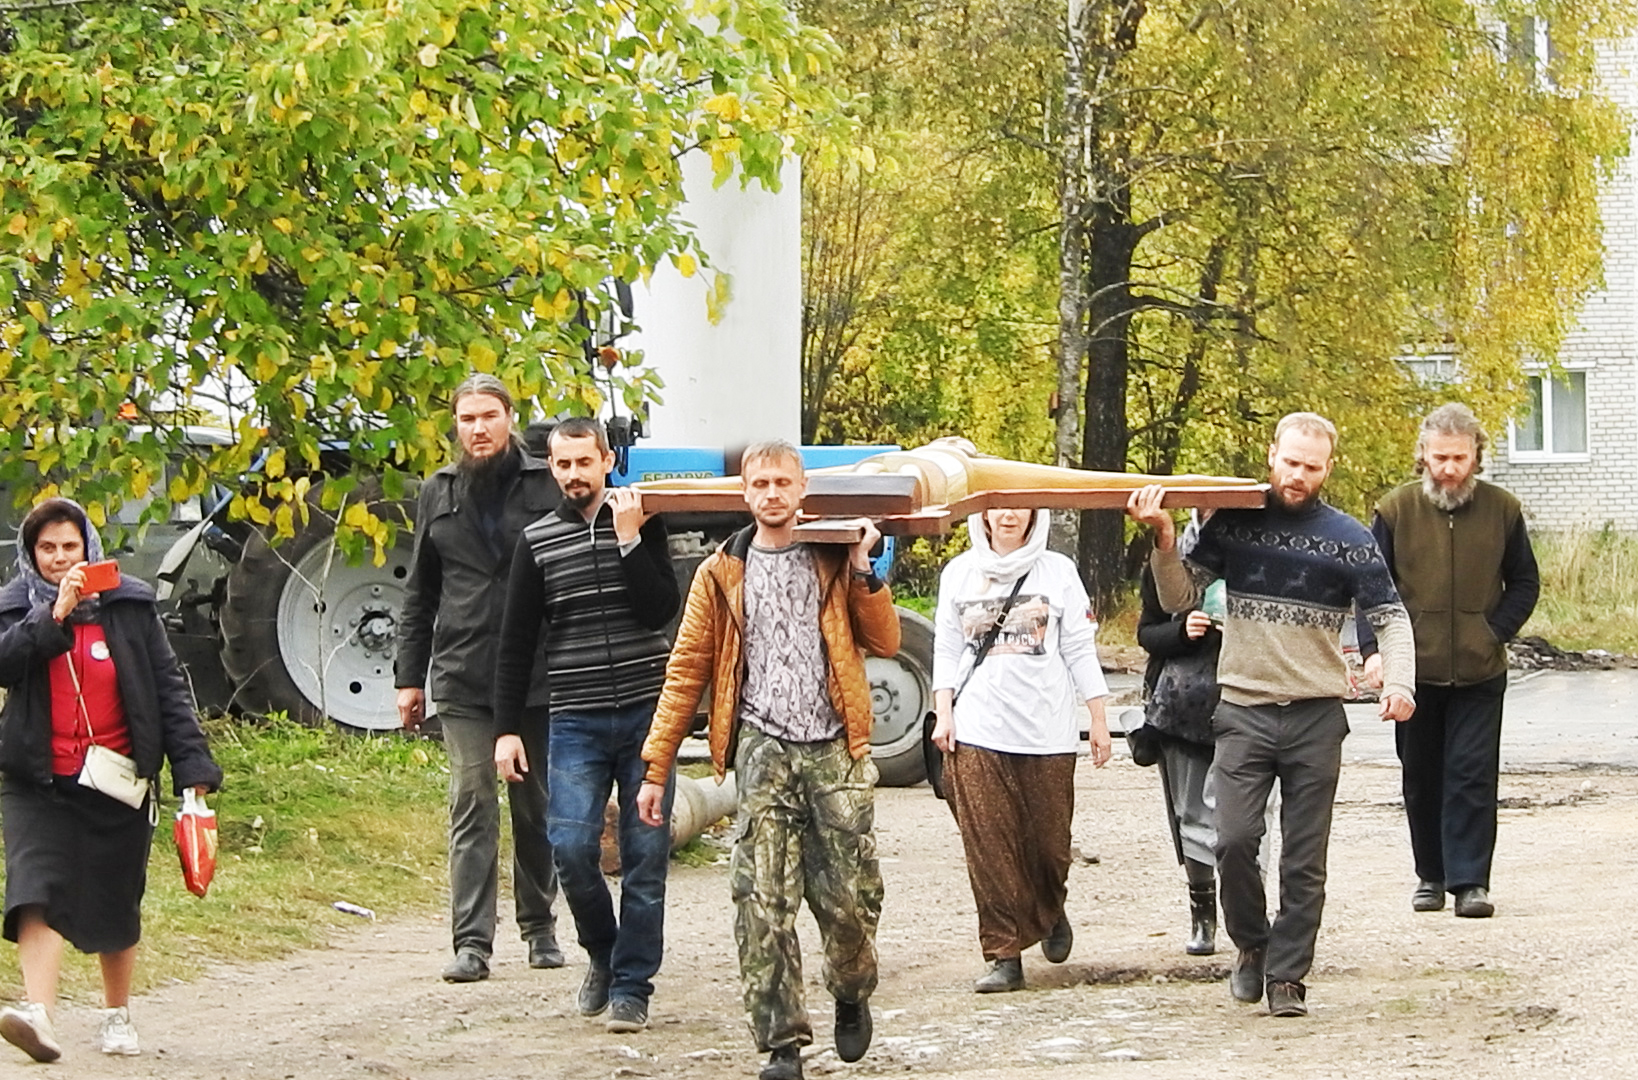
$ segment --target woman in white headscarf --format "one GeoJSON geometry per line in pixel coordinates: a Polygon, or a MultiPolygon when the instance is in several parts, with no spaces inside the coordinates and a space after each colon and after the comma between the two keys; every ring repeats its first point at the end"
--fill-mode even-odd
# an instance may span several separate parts
{"type": "Polygon", "coordinates": [[[969,517],[970,550],[954,558],[942,573],[937,607],[933,683],[937,719],[932,739],[946,755],[945,781],[962,836],[978,917],[981,949],[988,968],[974,986],[982,994],[1023,988],[1022,951],[1039,942],[1047,960],[1061,964],[1070,954],[1074,933],[1065,909],[1081,702],[1090,710],[1091,757],[1102,768],[1111,754],[1103,701],[1108,691],[1098,660],[1088,595],[1071,560],[1046,549],[1049,516],[1046,510],[997,509],[969,517]]]}

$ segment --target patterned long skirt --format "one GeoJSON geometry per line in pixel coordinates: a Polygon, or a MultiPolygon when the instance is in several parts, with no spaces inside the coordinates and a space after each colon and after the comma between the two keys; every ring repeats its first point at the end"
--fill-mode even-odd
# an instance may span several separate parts
{"type": "Polygon", "coordinates": [[[1067,892],[1076,757],[1072,754],[1032,755],[999,752],[960,743],[946,759],[946,780],[952,809],[961,832],[970,882],[977,908],[980,943],[985,960],[1015,957],[1047,936],[1062,914],[1067,892]]]}

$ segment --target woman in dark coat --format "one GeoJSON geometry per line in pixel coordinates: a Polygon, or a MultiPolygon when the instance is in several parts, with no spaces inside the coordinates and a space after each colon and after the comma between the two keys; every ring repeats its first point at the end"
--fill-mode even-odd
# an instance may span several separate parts
{"type": "Polygon", "coordinates": [[[1210,719],[1219,697],[1215,675],[1222,634],[1205,611],[1197,610],[1173,616],[1161,607],[1151,570],[1145,565],[1141,581],[1142,606],[1137,629],[1138,642],[1150,653],[1145,675],[1145,723],[1162,735],[1160,764],[1169,801],[1170,827],[1186,872],[1191,904],[1191,934],[1184,951],[1195,956],[1214,953],[1217,916],[1215,873],[1215,801],[1207,783],[1215,751],[1210,719]]]}
{"type": "Polygon", "coordinates": [[[0,591],[0,684],[8,692],[0,720],[0,813],[7,859],[3,936],[19,945],[26,1001],[0,1011],[0,1035],[38,1061],[53,1061],[62,1054],[52,1028],[63,942],[99,956],[106,1004],[97,1043],[105,1054],[136,1054],[140,1050],[127,1008],[140,931],[140,908],[156,814],[154,780],[168,758],[176,790],[215,791],[223,775],[211,757],[177,659],[165,636],[151,586],[126,576],[103,593],[85,592],[85,566],[102,558],[101,544],[82,507],[68,499],[49,499],[36,506],[22,523],[16,577],[0,591]],[[137,775],[151,783],[139,808],[79,783],[87,749],[93,743],[133,759],[137,775]]]}

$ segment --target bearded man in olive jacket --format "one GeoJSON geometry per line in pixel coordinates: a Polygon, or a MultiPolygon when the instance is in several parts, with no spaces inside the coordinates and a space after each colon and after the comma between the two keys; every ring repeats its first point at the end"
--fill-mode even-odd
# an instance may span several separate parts
{"type": "MultiPolygon", "coordinates": [[[[1540,591],[1539,574],[1518,498],[1477,478],[1488,438],[1468,407],[1452,403],[1432,411],[1421,424],[1416,454],[1419,479],[1394,490],[1379,503],[1372,528],[1412,620],[1417,654],[1416,708],[1410,720],[1395,729],[1418,884],[1411,903],[1416,911],[1443,910],[1446,892],[1454,893],[1457,917],[1487,918],[1494,910],[1488,891],[1496,835],[1500,732],[1507,675],[1506,642],[1520,630],[1532,612],[1540,591]]],[[[1376,670],[1376,659],[1367,658],[1367,677],[1376,670]]]]}

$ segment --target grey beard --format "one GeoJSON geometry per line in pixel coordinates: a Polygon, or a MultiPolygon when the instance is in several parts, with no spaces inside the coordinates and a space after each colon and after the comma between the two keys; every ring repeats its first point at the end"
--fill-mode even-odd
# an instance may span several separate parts
{"type": "Polygon", "coordinates": [[[1453,490],[1448,490],[1439,485],[1430,472],[1424,472],[1422,476],[1422,487],[1425,495],[1438,509],[1449,512],[1459,508],[1472,500],[1478,479],[1476,473],[1470,473],[1466,479],[1453,490]]]}

